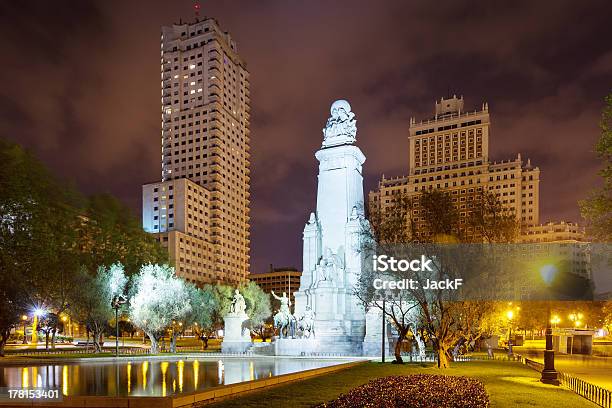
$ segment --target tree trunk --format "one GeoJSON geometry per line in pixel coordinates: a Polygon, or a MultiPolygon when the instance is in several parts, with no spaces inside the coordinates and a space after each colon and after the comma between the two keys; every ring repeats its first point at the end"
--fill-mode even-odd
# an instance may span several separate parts
{"type": "Polygon", "coordinates": [[[402,339],[401,337],[397,339],[394,349],[395,361],[395,363],[399,364],[403,364],[403,360],[401,356],[401,349],[402,339]]]}
{"type": "Polygon", "coordinates": [[[0,337],[0,357],[4,357],[5,355],[5,346],[8,340],[10,333],[10,329],[8,330],[4,330],[4,332],[0,337]]]}
{"type": "Polygon", "coordinates": [[[403,364],[403,360],[401,356],[401,348],[403,340],[408,332],[407,328],[406,330],[398,330],[398,338],[394,348],[395,362],[397,364],[403,364]]]}
{"type": "Polygon", "coordinates": [[[90,329],[88,325],[86,327],[86,352],[89,352],[89,347],[90,333],[90,329]]]}
{"type": "Polygon", "coordinates": [[[54,328],[52,333],[51,340],[51,346],[54,351],[55,348],[55,343],[56,333],[56,329],[54,328]]]}
{"type": "Polygon", "coordinates": [[[49,332],[47,329],[45,332],[45,350],[48,351],[49,349],[49,332]]]}
{"type": "Polygon", "coordinates": [[[443,369],[450,368],[450,362],[448,356],[448,347],[442,345],[438,345],[436,352],[437,351],[438,368],[443,369]]]}
{"type": "Polygon", "coordinates": [[[170,352],[172,353],[176,353],[176,346],[177,334],[176,334],[173,332],[172,334],[170,346],[170,352]]]}
{"type": "Polygon", "coordinates": [[[413,334],[414,334],[414,338],[415,338],[418,345],[419,351],[419,356],[421,360],[425,360],[426,356],[426,346],[424,341],[421,335],[415,330],[413,334]]]}
{"type": "Polygon", "coordinates": [[[453,360],[460,354],[460,350],[464,343],[465,343],[465,338],[464,340],[463,338],[459,340],[453,349],[452,356],[453,360]]]}
{"type": "Polygon", "coordinates": [[[156,354],[159,352],[158,347],[158,340],[156,336],[155,336],[151,333],[147,333],[148,338],[149,337],[151,344],[150,353],[152,354],[156,354]]]}
{"type": "Polygon", "coordinates": [[[101,330],[100,330],[97,328],[95,328],[93,334],[94,353],[98,353],[102,351],[102,348],[100,344],[101,330]]]}

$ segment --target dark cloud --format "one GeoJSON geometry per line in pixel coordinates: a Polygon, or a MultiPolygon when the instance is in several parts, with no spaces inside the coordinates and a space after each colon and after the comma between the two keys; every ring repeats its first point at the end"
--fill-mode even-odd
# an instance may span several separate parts
{"type": "MultiPolygon", "coordinates": [[[[576,202],[598,183],[593,145],[598,135],[597,125],[604,95],[612,91],[611,7],[609,1],[525,1],[505,2],[355,1],[244,1],[202,2],[202,14],[213,16],[235,37],[252,75],[252,171],[253,270],[262,270],[270,263],[300,266],[302,225],[315,205],[317,163],[313,156],[320,144],[330,102],[347,97],[358,117],[358,143],[368,158],[365,167],[366,190],[374,188],[382,173],[388,176],[402,175],[407,169],[409,117],[430,118],[435,98],[462,93],[469,108],[477,108],[488,100],[493,122],[491,148],[492,159],[510,159],[520,152],[542,170],[541,218],[579,220],[576,202]]],[[[0,89],[0,134],[32,148],[61,175],[76,181],[84,192],[111,191],[139,212],[141,183],[159,179],[159,26],[193,18],[192,1],[186,1],[5,2],[0,5],[0,27],[3,85],[0,89]]]]}

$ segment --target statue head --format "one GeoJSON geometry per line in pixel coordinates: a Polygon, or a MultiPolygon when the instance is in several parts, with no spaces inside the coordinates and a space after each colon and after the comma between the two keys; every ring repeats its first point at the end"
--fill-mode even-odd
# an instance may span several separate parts
{"type": "Polygon", "coordinates": [[[286,292],[283,292],[283,297],[286,297],[286,292]]]}
{"type": "Polygon", "coordinates": [[[328,247],[326,247],[324,251],[324,258],[327,259],[331,258],[332,256],[332,252],[330,248],[328,247]]]}
{"type": "Polygon", "coordinates": [[[235,294],[238,295],[239,295],[239,290],[237,289],[235,289],[235,294]]]}

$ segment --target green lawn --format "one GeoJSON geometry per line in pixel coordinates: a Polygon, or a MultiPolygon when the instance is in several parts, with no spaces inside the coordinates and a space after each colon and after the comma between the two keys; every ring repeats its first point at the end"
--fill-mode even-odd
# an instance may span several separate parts
{"type": "Polygon", "coordinates": [[[267,407],[309,407],[335,398],[340,394],[367,382],[372,378],[393,375],[405,375],[421,373],[456,375],[473,377],[482,380],[491,399],[491,407],[588,407],[592,408],[597,406],[570,391],[561,387],[548,386],[539,382],[539,373],[517,362],[487,361],[476,361],[472,362],[455,363],[451,369],[441,371],[431,365],[407,364],[401,366],[389,364],[370,363],[335,373],[307,380],[279,386],[263,391],[251,393],[241,397],[220,402],[210,406],[215,408],[226,407],[256,408],[267,407]]]}

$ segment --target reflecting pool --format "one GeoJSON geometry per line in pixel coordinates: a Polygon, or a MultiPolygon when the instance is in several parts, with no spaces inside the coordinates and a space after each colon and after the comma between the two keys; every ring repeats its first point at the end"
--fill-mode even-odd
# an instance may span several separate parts
{"type": "Polygon", "coordinates": [[[339,364],[347,362],[347,360],[321,360],[286,358],[204,358],[198,358],[134,360],[115,362],[99,362],[75,363],[22,366],[0,366],[0,387],[28,387],[59,388],[64,396],[83,395],[126,396],[165,396],[196,391],[220,385],[237,383],[339,364]]]}

